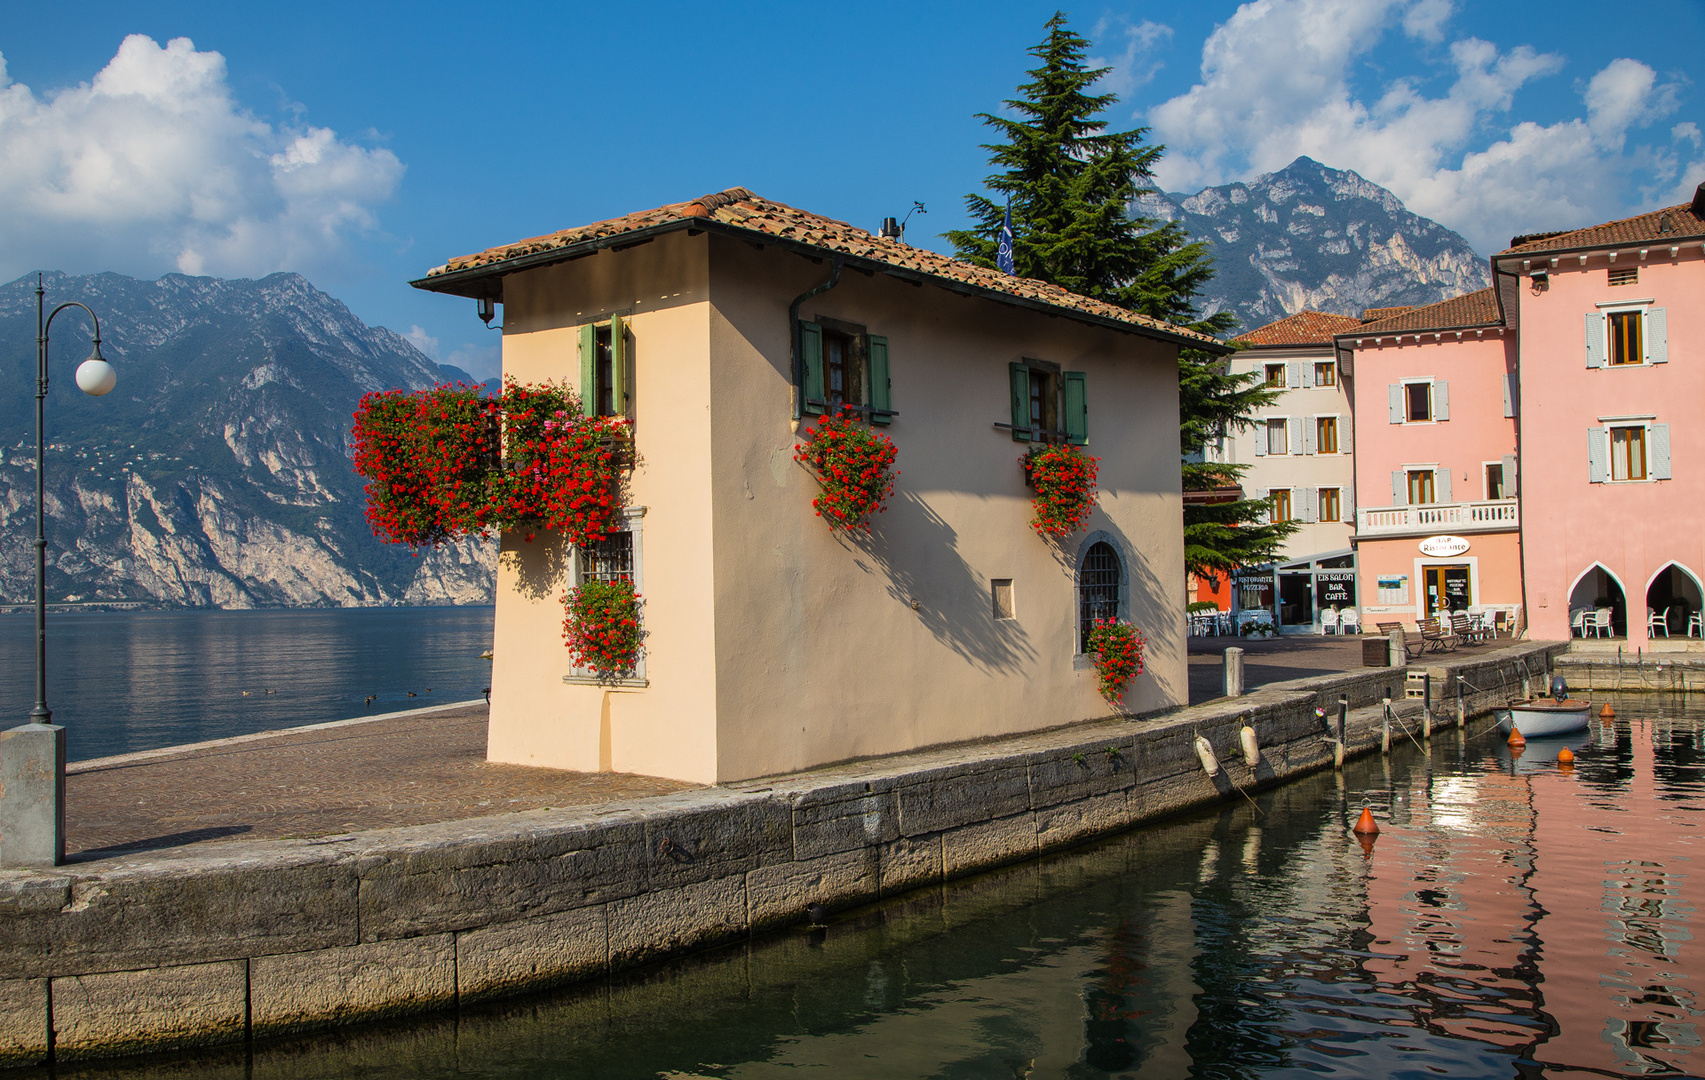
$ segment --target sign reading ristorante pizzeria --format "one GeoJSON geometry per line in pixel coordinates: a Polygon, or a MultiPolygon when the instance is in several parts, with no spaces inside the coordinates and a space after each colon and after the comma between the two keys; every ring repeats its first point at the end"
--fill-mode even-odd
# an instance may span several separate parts
{"type": "Polygon", "coordinates": [[[1466,538],[1452,535],[1437,535],[1422,540],[1419,544],[1419,549],[1422,554],[1429,557],[1451,557],[1466,553],[1470,547],[1470,543],[1466,538]]]}

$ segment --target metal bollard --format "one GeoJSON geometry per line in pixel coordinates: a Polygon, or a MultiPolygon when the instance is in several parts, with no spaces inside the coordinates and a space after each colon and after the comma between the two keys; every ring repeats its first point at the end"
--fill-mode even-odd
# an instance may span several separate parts
{"type": "Polygon", "coordinates": [[[1228,647],[1224,653],[1223,661],[1224,695],[1229,698],[1242,696],[1244,689],[1243,664],[1244,650],[1238,647],[1228,647]]]}

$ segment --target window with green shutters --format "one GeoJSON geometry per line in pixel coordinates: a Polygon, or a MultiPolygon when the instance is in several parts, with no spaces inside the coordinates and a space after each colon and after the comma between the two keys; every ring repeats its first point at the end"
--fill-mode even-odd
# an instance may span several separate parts
{"type": "Polygon", "coordinates": [[[632,416],[632,352],[625,320],[614,315],[609,322],[588,324],[580,328],[579,357],[579,390],[582,411],[585,416],[632,416]]]}
{"type": "Polygon", "coordinates": [[[888,425],[898,413],[892,407],[889,339],[866,333],[863,328],[827,319],[800,322],[798,349],[801,361],[801,414],[816,415],[844,410],[862,414],[871,424],[888,425]]]}
{"type": "Polygon", "coordinates": [[[1088,445],[1088,417],[1087,374],[1083,372],[1061,372],[1057,366],[1044,361],[1022,360],[1009,363],[1011,409],[1010,428],[1013,440],[1024,442],[1064,442],[1074,445],[1088,445]]]}

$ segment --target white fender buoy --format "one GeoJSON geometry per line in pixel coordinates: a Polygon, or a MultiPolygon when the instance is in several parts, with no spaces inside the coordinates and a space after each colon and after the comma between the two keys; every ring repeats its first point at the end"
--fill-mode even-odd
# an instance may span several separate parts
{"type": "Polygon", "coordinates": [[[1209,777],[1216,776],[1220,770],[1220,765],[1209,742],[1202,736],[1198,734],[1194,740],[1195,748],[1203,768],[1209,777]]]}
{"type": "Polygon", "coordinates": [[[1240,740],[1243,753],[1247,766],[1251,769],[1256,768],[1260,760],[1260,750],[1256,733],[1251,726],[1245,725],[1240,732],[1240,740]]]}

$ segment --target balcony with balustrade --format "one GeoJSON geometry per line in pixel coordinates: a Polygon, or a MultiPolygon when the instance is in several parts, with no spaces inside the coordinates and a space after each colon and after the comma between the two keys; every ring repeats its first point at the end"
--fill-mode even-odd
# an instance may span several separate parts
{"type": "Polygon", "coordinates": [[[1431,535],[1440,533],[1461,534],[1512,531],[1519,528],[1519,505],[1515,498],[1467,503],[1430,504],[1390,507],[1358,508],[1356,512],[1356,539],[1431,535]]]}

